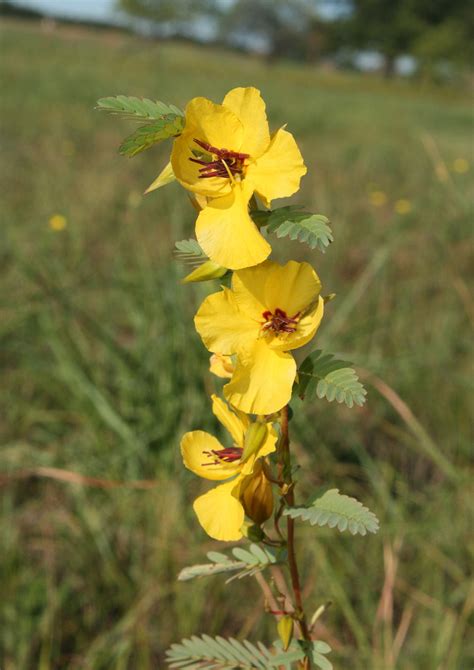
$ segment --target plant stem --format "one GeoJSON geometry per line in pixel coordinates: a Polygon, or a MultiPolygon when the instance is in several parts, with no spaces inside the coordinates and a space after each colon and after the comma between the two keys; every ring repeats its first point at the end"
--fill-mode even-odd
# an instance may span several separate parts
{"type": "MultiPolygon", "coordinates": [[[[303,606],[300,581],[295,551],[294,528],[294,519],[288,516],[287,519],[287,540],[288,560],[294,597],[296,611],[300,625],[302,636],[305,641],[311,642],[311,638],[303,606]]],[[[289,506],[293,506],[295,501],[294,492],[294,483],[292,479],[290,455],[289,429],[288,412],[288,405],[281,410],[281,426],[280,461],[281,475],[288,489],[284,496],[285,501],[289,506]]],[[[305,667],[310,667],[307,663],[305,667]]]]}

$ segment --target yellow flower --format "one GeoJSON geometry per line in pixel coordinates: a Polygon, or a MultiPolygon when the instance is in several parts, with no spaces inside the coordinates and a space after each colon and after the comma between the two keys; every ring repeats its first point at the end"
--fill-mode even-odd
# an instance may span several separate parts
{"type": "Polygon", "coordinates": [[[220,292],[212,294],[205,299],[195,317],[195,326],[207,349],[212,352],[227,355],[236,355],[235,370],[231,380],[224,388],[225,396],[229,402],[241,411],[258,414],[270,414],[279,410],[289,401],[296,374],[296,362],[288,351],[302,346],[311,340],[318,329],[324,310],[324,301],[320,295],[321,283],[313,268],[307,263],[289,262],[283,266],[267,260],[258,266],[234,272],[232,280],[232,289],[225,288],[220,292]]]}
{"type": "Polygon", "coordinates": [[[214,414],[230,434],[233,440],[232,447],[225,447],[212,435],[203,431],[194,431],[186,433],[181,440],[181,452],[185,466],[199,476],[209,480],[226,481],[195,500],[193,506],[200,523],[209,536],[222,541],[235,541],[242,537],[242,526],[247,512],[256,523],[261,523],[271,515],[273,503],[271,485],[264,475],[260,459],[275,451],[277,435],[271,424],[261,423],[251,423],[248,416],[238,411],[231,411],[225,402],[212,395],[214,414]]]}
{"type": "Polygon", "coordinates": [[[369,199],[371,204],[376,207],[380,207],[386,204],[387,200],[387,197],[385,193],[381,191],[377,190],[378,191],[372,191],[369,195],[369,199]]]}
{"type": "Polygon", "coordinates": [[[49,222],[49,227],[53,230],[57,232],[61,231],[65,229],[67,225],[67,219],[63,215],[57,214],[50,217],[49,222]]]}
{"type": "Polygon", "coordinates": [[[230,379],[232,377],[234,370],[234,366],[232,361],[231,356],[225,356],[218,353],[214,353],[210,358],[210,365],[209,369],[211,373],[221,378],[226,378],[230,379]]]}
{"type": "Polygon", "coordinates": [[[453,161],[453,168],[454,172],[461,174],[466,173],[469,169],[469,161],[464,158],[458,158],[453,161]]]}
{"type": "Polygon", "coordinates": [[[306,170],[301,154],[292,135],[282,128],[270,135],[264,103],[257,88],[234,88],[225,97],[222,104],[216,104],[205,98],[193,98],[186,107],[186,124],[182,133],[174,142],[171,158],[172,169],[177,179],[186,189],[207,198],[207,204],[199,214],[196,224],[196,236],[205,253],[215,262],[230,269],[240,269],[258,264],[268,257],[271,247],[261,235],[249,214],[248,205],[253,193],[257,193],[268,208],[273,199],[291,196],[299,189],[300,181],[306,170]]]}
{"type": "Polygon", "coordinates": [[[400,199],[395,202],[394,208],[397,214],[404,215],[410,213],[412,210],[412,206],[409,200],[405,199],[400,199]]]}

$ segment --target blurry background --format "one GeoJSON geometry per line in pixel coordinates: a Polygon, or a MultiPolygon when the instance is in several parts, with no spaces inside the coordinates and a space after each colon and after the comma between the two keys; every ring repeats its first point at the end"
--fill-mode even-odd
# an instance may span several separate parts
{"type": "Polygon", "coordinates": [[[271,615],[262,617],[254,583],[243,580],[226,587],[221,578],[178,585],[175,578],[182,566],[202,561],[206,551],[222,547],[205,536],[193,516],[191,502],[207,485],[183,469],[177,447],[183,431],[196,428],[216,430],[206,394],[219,385],[207,374],[207,354],[190,324],[199,300],[215,286],[182,287],[178,281],[185,271],[172,260],[173,241],[192,236],[194,213],[176,184],[143,198],[142,193],[167,160],[168,146],[154,148],[130,161],[117,155],[117,146],[134,125],[92,111],[98,97],[121,94],[145,96],[184,106],[192,96],[203,95],[218,101],[234,85],[255,85],[263,91],[272,129],[286,123],[299,141],[309,170],[295,201],[330,217],[336,240],[326,256],[295,243],[277,244],[275,257],[308,259],[317,267],[326,293],[335,291],[316,344],[357,363],[370,391],[365,408],[350,410],[332,403],[294,404],[293,441],[304,469],[299,496],[303,500],[319,485],[333,485],[365,502],[382,520],[378,536],[349,538],[327,529],[302,528],[300,537],[309,610],[332,601],[317,633],[332,645],[335,667],[359,670],[468,670],[474,662],[468,623],[474,607],[474,590],[469,580],[472,520],[469,480],[472,433],[468,415],[472,375],[470,348],[474,306],[469,287],[472,175],[472,74],[469,69],[472,22],[468,2],[448,0],[232,1],[84,0],[27,0],[1,4],[2,158],[0,341],[1,380],[0,663],[1,670],[118,669],[148,670],[163,667],[163,652],[170,643],[194,632],[273,640],[276,636],[271,615]],[[131,483],[111,489],[110,481],[131,483]]]}

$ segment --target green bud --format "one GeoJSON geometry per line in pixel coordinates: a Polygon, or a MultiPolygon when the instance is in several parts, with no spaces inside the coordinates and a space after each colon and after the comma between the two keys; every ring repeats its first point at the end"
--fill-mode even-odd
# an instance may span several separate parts
{"type": "Polygon", "coordinates": [[[246,432],[244,440],[244,447],[242,456],[242,460],[245,460],[258,451],[266,438],[267,434],[267,426],[265,423],[255,422],[250,424],[246,432]]]}
{"type": "Polygon", "coordinates": [[[278,622],[277,626],[277,630],[281,641],[283,646],[283,650],[287,651],[292,639],[293,633],[294,622],[292,617],[288,615],[284,615],[278,622]]]}
{"type": "Polygon", "coordinates": [[[199,282],[212,280],[213,279],[217,279],[223,276],[227,272],[227,268],[219,265],[213,261],[210,260],[206,261],[181,280],[181,283],[199,282]]]}

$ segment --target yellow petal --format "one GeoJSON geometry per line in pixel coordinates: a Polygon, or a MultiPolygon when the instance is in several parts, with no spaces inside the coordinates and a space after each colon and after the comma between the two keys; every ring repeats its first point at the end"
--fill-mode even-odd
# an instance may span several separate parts
{"type": "Polygon", "coordinates": [[[210,358],[210,365],[209,369],[211,373],[221,378],[226,378],[230,379],[234,371],[234,366],[232,360],[230,356],[226,356],[219,353],[214,353],[210,358]]]}
{"type": "Polygon", "coordinates": [[[292,355],[270,348],[265,340],[259,340],[252,348],[238,355],[235,372],[230,383],[224,387],[224,395],[230,403],[242,411],[249,413],[262,414],[270,414],[281,409],[291,398],[292,388],[296,375],[296,364],[292,355]]]}
{"type": "Polygon", "coordinates": [[[147,194],[176,180],[176,178],[170,161],[156,178],[145,191],[144,194],[147,194]]]}
{"type": "Polygon", "coordinates": [[[244,522],[245,515],[243,506],[239,500],[240,480],[238,479],[218,486],[194,501],[193,507],[201,525],[209,536],[215,539],[223,541],[238,541],[242,536],[241,528],[244,522]]]}
{"type": "Polygon", "coordinates": [[[301,178],[307,171],[298,147],[292,135],[285,130],[280,129],[275,134],[267,151],[253,163],[248,166],[246,173],[246,180],[251,181],[253,188],[264,200],[268,207],[272,199],[291,196],[299,189],[301,178]]]}
{"type": "Polygon", "coordinates": [[[309,342],[314,336],[320,325],[324,312],[324,300],[320,295],[313,306],[303,318],[298,321],[296,332],[284,334],[277,337],[273,337],[269,343],[270,348],[286,351],[292,350],[303,346],[309,342]]]}
{"type": "Polygon", "coordinates": [[[240,312],[230,289],[224,288],[220,292],[209,295],[200,306],[194,320],[196,329],[202,339],[204,344],[209,351],[229,355],[233,354],[241,349],[250,345],[257,339],[260,326],[244,314],[240,312]]]}
{"type": "Polygon", "coordinates": [[[243,448],[244,444],[244,435],[249,423],[247,416],[241,414],[238,416],[232,411],[226,403],[215,395],[212,395],[212,410],[215,416],[231,435],[237,446],[243,448]],[[244,421],[241,417],[245,417],[244,421]]]}
{"type": "Polygon", "coordinates": [[[184,132],[192,130],[198,133],[196,138],[206,142],[213,146],[221,149],[225,148],[232,151],[239,151],[241,146],[244,133],[242,124],[238,117],[228,108],[220,104],[216,104],[206,98],[198,97],[191,100],[186,107],[185,113],[186,123],[184,132]]]}
{"type": "Polygon", "coordinates": [[[239,462],[220,464],[215,465],[215,459],[212,455],[212,451],[218,451],[224,448],[220,442],[215,437],[208,433],[203,431],[193,431],[185,434],[182,439],[180,445],[183,461],[186,467],[197,475],[206,479],[218,481],[228,479],[232,477],[239,472],[240,468],[239,462]]]}
{"type": "Polygon", "coordinates": [[[253,87],[244,88],[240,87],[231,90],[225,97],[222,104],[233,112],[241,120],[243,127],[243,137],[241,147],[241,152],[249,154],[254,159],[262,155],[267,149],[270,143],[270,136],[264,101],[260,95],[260,91],[253,87]]]}
{"type": "Polygon", "coordinates": [[[182,133],[174,142],[171,157],[171,161],[176,177],[185,188],[200,194],[215,197],[230,191],[230,179],[214,177],[203,179],[199,177],[199,165],[189,160],[194,157],[193,150],[203,151],[194,141],[197,139],[219,149],[225,148],[232,151],[239,151],[243,136],[243,125],[233,112],[222,105],[218,105],[205,98],[195,98],[188,103],[185,111],[186,123],[182,133]]]}
{"type": "Polygon", "coordinates": [[[203,250],[214,262],[233,270],[245,267],[253,266],[265,260],[271,252],[271,247],[261,234],[248,213],[248,203],[251,193],[240,185],[236,184],[229,195],[210,200],[208,204],[199,215],[196,224],[196,237],[203,250]]]}
{"type": "Polygon", "coordinates": [[[212,261],[208,260],[197,267],[185,277],[181,281],[182,284],[193,282],[198,282],[207,281],[220,278],[226,274],[227,268],[220,266],[212,261]]]}
{"type": "Polygon", "coordinates": [[[234,273],[232,280],[232,287],[239,309],[260,322],[262,322],[262,313],[267,310],[274,313],[277,308],[282,309],[290,318],[302,312],[317,300],[321,287],[321,283],[313,268],[307,263],[299,263],[295,261],[289,261],[283,266],[271,261],[267,261],[257,267],[244,269],[234,273]]]}

